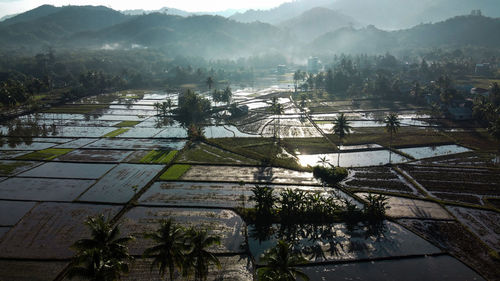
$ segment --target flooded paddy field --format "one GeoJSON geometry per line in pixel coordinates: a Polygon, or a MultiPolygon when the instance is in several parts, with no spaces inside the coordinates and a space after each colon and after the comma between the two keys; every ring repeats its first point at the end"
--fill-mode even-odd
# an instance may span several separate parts
{"type": "Polygon", "coordinates": [[[153,244],[142,235],[157,229],[161,220],[171,218],[182,226],[204,229],[221,238],[223,244],[209,248],[222,262],[222,269],[210,268],[209,279],[252,281],[262,254],[280,239],[289,240],[313,265],[300,266],[314,280],[328,280],[333,277],[390,280],[389,275],[399,280],[410,275],[416,279],[438,277],[443,280],[482,280],[480,275],[447,254],[452,254],[481,272],[495,272],[487,255],[467,255],[475,247],[488,254],[489,249],[474,237],[479,236],[491,249],[498,251],[498,212],[490,208],[498,194],[498,171],[493,168],[493,153],[471,150],[452,141],[430,122],[430,116],[418,112],[419,108],[401,109],[402,127],[394,139],[394,149],[389,166],[389,138],[380,121],[390,111],[362,102],[359,108],[347,103],[318,104],[303,111],[292,102],[287,86],[293,87],[292,82],[282,87],[250,88],[234,91],[234,100],[249,107],[249,114],[240,118],[226,119],[215,115],[202,126],[206,140],[189,141],[187,129],[171,113],[161,117],[154,104],[171,100],[176,109],[178,92],[144,91],[123,92],[88,98],[44,112],[21,117],[0,127],[0,280],[54,280],[69,263],[74,252],[68,247],[77,240],[89,236],[88,228],[83,224],[87,217],[103,213],[119,225],[122,234],[132,234],[137,238],[130,246],[131,253],[136,256],[129,275],[121,280],[159,280],[156,271],[150,271],[150,261],[142,257],[143,250],[153,244]],[[279,200],[281,192],[290,189],[335,199],[340,206],[345,198],[362,210],[366,192],[386,194],[389,220],[375,227],[364,224],[349,225],[343,222],[320,225],[291,225],[287,227],[274,223],[264,229],[244,222],[242,208],[255,208],[252,190],[255,184],[268,185],[279,200]],[[348,167],[349,175],[337,188],[324,187],[313,175],[309,166],[337,164],[337,148],[340,148],[340,166],[348,167]],[[331,131],[332,120],[343,111],[353,123],[354,131],[341,147],[331,131]],[[284,109],[282,116],[270,112],[270,98],[274,94],[284,109]],[[447,205],[451,202],[473,204],[486,210],[447,205]],[[450,239],[448,244],[440,241],[434,233],[450,239]],[[468,226],[474,234],[462,230],[462,224],[468,226]],[[321,110],[309,115],[311,108],[321,110]],[[462,238],[453,238],[461,232],[462,238]]]}

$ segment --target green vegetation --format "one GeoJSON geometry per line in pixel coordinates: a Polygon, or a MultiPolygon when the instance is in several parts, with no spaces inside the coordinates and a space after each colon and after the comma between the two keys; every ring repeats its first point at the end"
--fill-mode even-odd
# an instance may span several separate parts
{"type": "Polygon", "coordinates": [[[322,137],[320,138],[286,138],[281,140],[281,144],[286,150],[294,153],[298,152],[301,154],[323,154],[332,153],[337,151],[336,147],[322,137]]]}
{"type": "Polygon", "coordinates": [[[105,219],[103,215],[95,217],[89,217],[85,223],[88,226],[91,233],[91,238],[78,240],[71,246],[76,252],[72,263],[68,272],[68,276],[71,280],[75,277],[99,281],[105,281],[120,280],[120,276],[129,272],[128,262],[134,258],[129,255],[127,244],[134,239],[132,236],[120,237],[120,231],[118,226],[113,226],[111,222],[105,219]]]}
{"type": "Polygon", "coordinates": [[[320,180],[323,184],[327,185],[334,186],[341,182],[343,180],[348,176],[348,172],[347,169],[340,167],[329,167],[315,166],[313,169],[313,174],[315,178],[320,180]]]}
{"type": "Polygon", "coordinates": [[[31,163],[23,162],[12,162],[8,164],[5,164],[5,162],[2,164],[0,164],[0,174],[6,176],[10,175],[16,171],[17,169],[22,167],[31,165],[31,163]]]}
{"type": "Polygon", "coordinates": [[[298,170],[305,170],[297,163],[296,159],[282,153],[283,148],[276,143],[273,139],[267,138],[260,138],[256,140],[255,138],[221,138],[217,139],[211,139],[207,140],[208,143],[234,153],[242,155],[249,158],[254,159],[264,164],[293,169],[298,170]]]}
{"type": "Polygon", "coordinates": [[[191,165],[176,164],[172,166],[168,168],[168,169],[165,173],[160,176],[160,180],[168,181],[177,180],[181,178],[191,167],[191,165]]]}
{"type": "Polygon", "coordinates": [[[70,152],[74,150],[72,149],[66,149],[48,148],[50,149],[46,149],[30,153],[17,157],[16,158],[16,159],[23,160],[51,160],[70,152]]]}
{"type": "Polygon", "coordinates": [[[119,128],[121,129],[117,129],[111,132],[106,134],[103,136],[101,137],[108,138],[113,138],[126,132],[130,130],[130,128],[119,128]]]}
{"type": "Polygon", "coordinates": [[[120,127],[118,128],[127,127],[133,127],[142,122],[139,121],[123,121],[119,123],[113,126],[116,127],[120,127]]]}
{"type": "Polygon", "coordinates": [[[170,163],[175,157],[177,155],[178,151],[159,151],[153,150],[144,156],[139,162],[142,163],[166,164],[170,163]]]}
{"type": "Polygon", "coordinates": [[[307,260],[300,254],[295,251],[294,250],[292,245],[282,240],[280,240],[274,247],[269,250],[262,256],[262,261],[266,262],[266,266],[259,268],[257,271],[258,280],[269,280],[292,281],[301,280],[308,281],[309,277],[304,273],[296,268],[295,266],[307,263],[307,260]]]}
{"type": "Polygon", "coordinates": [[[47,113],[57,113],[78,114],[90,114],[96,111],[97,110],[104,109],[108,107],[108,105],[98,104],[91,104],[71,105],[67,104],[62,106],[56,107],[51,108],[45,111],[47,113]]]}
{"type": "Polygon", "coordinates": [[[189,149],[183,152],[178,161],[178,162],[197,163],[220,164],[245,164],[254,165],[258,164],[258,161],[251,159],[245,157],[238,154],[232,153],[218,148],[204,143],[198,143],[194,145],[189,149]]]}

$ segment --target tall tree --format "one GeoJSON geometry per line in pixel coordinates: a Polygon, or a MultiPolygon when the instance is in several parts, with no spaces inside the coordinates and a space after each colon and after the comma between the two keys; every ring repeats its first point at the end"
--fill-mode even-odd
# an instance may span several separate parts
{"type": "MultiPolygon", "coordinates": [[[[500,117],[497,117],[496,121],[492,122],[488,128],[488,132],[500,143],[500,117]]],[[[500,147],[499,147],[497,156],[496,160],[496,164],[500,163],[499,162],[500,156],[500,147]]]]}
{"type": "Polygon", "coordinates": [[[277,245],[264,254],[261,260],[266,263],[266,266],[262,267],[257,270],[258,280],[269,281],[295,281],[298,277],[302,280],[309,280],[309,277],[301,271],[295,268],[295,266],[303,264],[308,261],[300,255],[293,252],[291,245],[281,239],[277,244],[277,245]]]}
{"type": "Polygon", "coordinates": [[[385,117],[384,120],[386,132],[387,131],[390,135],[389,157],[389,163],[391,163],[392,149],[393,135],[397,133],[399,129],[401,124],[398,115],[395,113],[391,113],[385,117]]]}
{"type": "Polygon", "coordinates": [[[186,275],[190,272],[191,268],[194,272],[195,281],[206,281],[208,276],[210,264],[214,264],[217,268],[221,268],[220,262],[215,255],[208,251],[208,248],[214,245],[220,245],[220,238],[218,237],[209,235],[206,230],[201,230],[191,229],[188,230],[189,242],[191,249],[189,253],[186,257],[184,265],[184,275],[186,275]]]}
{"type": "Polygon", "coordinates": [[[342,146],[344,138],[351,132],[352,128],[348,120],[344,114],[345,113],[342,113],[334,119],[333,123],[334,127],[333,128],[333,132],[337,135],[339,139],[338,156],[338,161],[337,166],[340,166],[340,146],[342,146]]]}
{"type": "Polygon", "coordinates": [[[130,236],[120,237],[120,232],[118,226],[114,226],[102,215],[95,217],[89,217],[85,223],[89,228],[91,232],[91,238],[78,240],[72,246],[76,251],[73,261],[68,273],[69,278],[79,277],[87,280],[98,281],[110,281],[119,280],[121,275],[129,271],[128,262],[133,258],[129,255],[127,244],[134,238],[130,236]]]}
{"type": "Polygon", "coordinates": [[[273,97],[271,101],[271,106],[270,108],[272,113],[278,117],[275,121],[274,138],[278,137],[278,143],[280,140],[280,120],[281,116],[284,112],[284,108],[282,104],[280,104],[277,97],[273,97]],[[277,132],[278,134],[276,136],[276,120],[277,122],[278,131],[277,132]]]}
{"type": "Polygon", "coordinates": [[[164,277],[166,272],[168,271],[170,281],[174,281],[174,273],[176,268],[182,273],[182,266],[184,261],[184,257],[188,249],[185,240],[186,236],[185,231],[182,227],[174,223],[172,219],[160,221],[160,227],[154,232],[145,234],[145,237],[152,240],[155,244],[154,246],[149,248],[144,251],[144,256],[148,258],[154,258],[150,268],[157,267],[161,276],[164,277]]]}
{"type": "Polygon", "coordinates": [[[207,78],[206,83],[209,89],[210,91],[212,87],[214,83],[214,82],[213,78],[211,76],[207,78]]]}

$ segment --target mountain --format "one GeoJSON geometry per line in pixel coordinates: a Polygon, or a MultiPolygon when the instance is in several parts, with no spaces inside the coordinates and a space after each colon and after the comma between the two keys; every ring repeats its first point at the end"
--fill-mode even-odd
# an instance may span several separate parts
{"type": "Polygon", "coordinates": [[[288,40],[277,27],[262,23],[241,23],[218,16],[198,16],[184,17],[155,13],[136,17],[126,22],[94,32],[87,32],[77,33],[65,40],[68,45],[93,47],[98,49],[104,45],[128,48],[135,46],[150,47],[162,49],[168,53],[174,55],[180,54],[193,56],[212,57],[227,57],[244,56],[256,53],[274,50],[283,43],[288,43],[288,40]]]}
{"type": "Polygon", "coordinates": [[[229,17],[235,14],[236,13],[240,12],[243,10],[229,9],[223,11],[209,12],[188,12],[186,11],[173,8],[171,8],[165,7],[158,10],[144,10],[140,9],[132,10],[126,10],[122,11],[123,14],[130,15],[141,15],[155,13],[163,13],[171,15],[176,15],[185,17],[195,15],[216,15],[225,17],[229,17]]]}
{"type": "Polygon", "coordinates": [[[458,48],[469,46],[475,46],[495,48],[500,44],[500,18],[490,18],[482,16],[458,16],[439,23],[431,24],[422,24],[409,29],[396,31],[384,31],[371,26],[361,29],[345,28],[325,34],[317,39],[306,47],[316,53],[340,53],[344,52],[349,53],[376,53],[393,52],[401,50],[416,49],[445,48],[443,47],[458,48]]]}
{"type": "Polygon", "coordinates": [[[128,20],[130,17],[109,8],[101,6],[65,6],[59,8],[45,5],[35,9],[19,15],[0,24],[0,33],[3,39],[0,44],[11,45],[25,44],[29,45],[50,44],[67,36],[78,32],[96,30],[108,27],[128,20]]]}
{"type": "Polygon", "coordinates": [[[296,1],[284,3],[277,7],[269,10],[249,10],[243,13],[237,13],[229,18],[241,22],[247,23],[257,21],[273,24],[277,24],[281,22],[286,21],[298,16],[306,11],[316,7],[326,7],[331,3],[336,0],[299,0],[301,1],[296,1]]]}
{"type": "Polygon", "coordinates": [[[352,18],[330,9],[320,7],[316,7],[303,13],[296,17],[281,23],[278,26],[288,31],[293,36],[299,40],[305,42],[311,41],[328,32],[336,30],[343,27],[358,27],[361,25],[352,18]]]}
{"type": "Polygon", "coordinates": [[[368,24],[372,24],[383,29],[395,29],[408,28],[423,23],[438,22],[455,16],[468,14],[473,10],[482,10],[485,15],[492,17],[500,17],[500,4],[498,0],[404,0],[338,0],[325,7],[337,10],[358,20],[368,24]]]}

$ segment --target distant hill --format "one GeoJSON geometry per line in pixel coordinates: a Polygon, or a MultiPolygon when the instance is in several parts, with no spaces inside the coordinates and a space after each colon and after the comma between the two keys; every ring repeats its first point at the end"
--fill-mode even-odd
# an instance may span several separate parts
{"type": "Polygon", "coordinates": [[[469,14],[473,10],[481,9],[484,15],[492,17],[500,17],[500,0],[420,0],[416,1],[388,0],[338,0],[325,7],[340,11],[345,14],[351,16],[361,22],[368,24],[372,24],[383,29],[394,29],[409,28],[418,24],[442,21],[452,17],[469,14]]]}
{"type": "Polygon", "coordinates": [[[3,25],[9,25],[17,23],[35,20],[46,16],[54,13],[62,9],[51,5],[43,5],[36,8],[9,18],[0,23],[3,25]]]}
{"type": "Polygon", "coordinates": [[[140,9],[132,10],[128,10],[120,11],[124,14],[129,15],[141,15],[155,13],[163,13],[171,15],[176,15],[185,17],[195,15],[216,15],[225,17],[229,17],[241,11],[241,10],[230,9],[222,11],[210,12],[188,12],[186,11],[173,8],[172,8],[165,7],[157,10],[144,10],[140,9]]]}
{"type": "Polygon", "coordinates": [[[412,49],[446,47],[458,48],[468,46],[495,47],[500,46],[500,19],[489,18],[482,16],[458,16],[445,21],[433,24],[425,24],[419,25],[410,29],[395,31],[384,31],[371,26],[361,29],[346,28],[325,34],[307,46],[311,51],[322,53],[328,52],[335,53],[347,52],[352,53],[380,53],[404,49],[412,49]]]}
{"type": "Polygon", "coordinates": [[[129,19],[130,17],[103,6],[66,6],[58,8],[46,5],[19,15],[0,24],[0,33],[2,37],[0,44],[10,45],[27,44],[51,44],[67,36],[77,32],[97,30],[121,23],[129,19]]]}
{"type": "Polygon", "coordinates": [[[78,33],[65,40],[70,44],[79,46],[86,45],[94,48],[100,47],[104,44],[119,46],[126,48],[133,46],[140,46],[160,48],[171,54],[180,54],[196,56],[219,57],[228,57],[249,55],[255,52],[262,52],[272,50],[280,46],[280,42],[287,42],[287,38],[275,27],[268,24],[258,23],[239,23],[220,16],[198,16],[184,17],[154,13],[134,18],[126,22],[95,32],[78,33]]]}
{"type": "Polygon", "coordinates": [[[316,7],[326,7],[335,0],[302,0],[298,1],[288,2],[269,10],[249,10],[243,13],[237,13],[229,18],[241,22],[246,22],[246,23],[258,21],[273,24],[277,24],[291,19],[298,16],[306,11],[316,7]]]}
{"type": "Polygon", "coordinates": [[[296,17],[281,23],[278,26],[288,31],[291,35],[296,37],[299,40],[305,42],[313,40],[319,36],[331,31],[334,31],[343,27],[360,27],[360,24],[358,23],[352,18],[330,9],[320,7],[316,7],[303,13],[296,17]]]}

